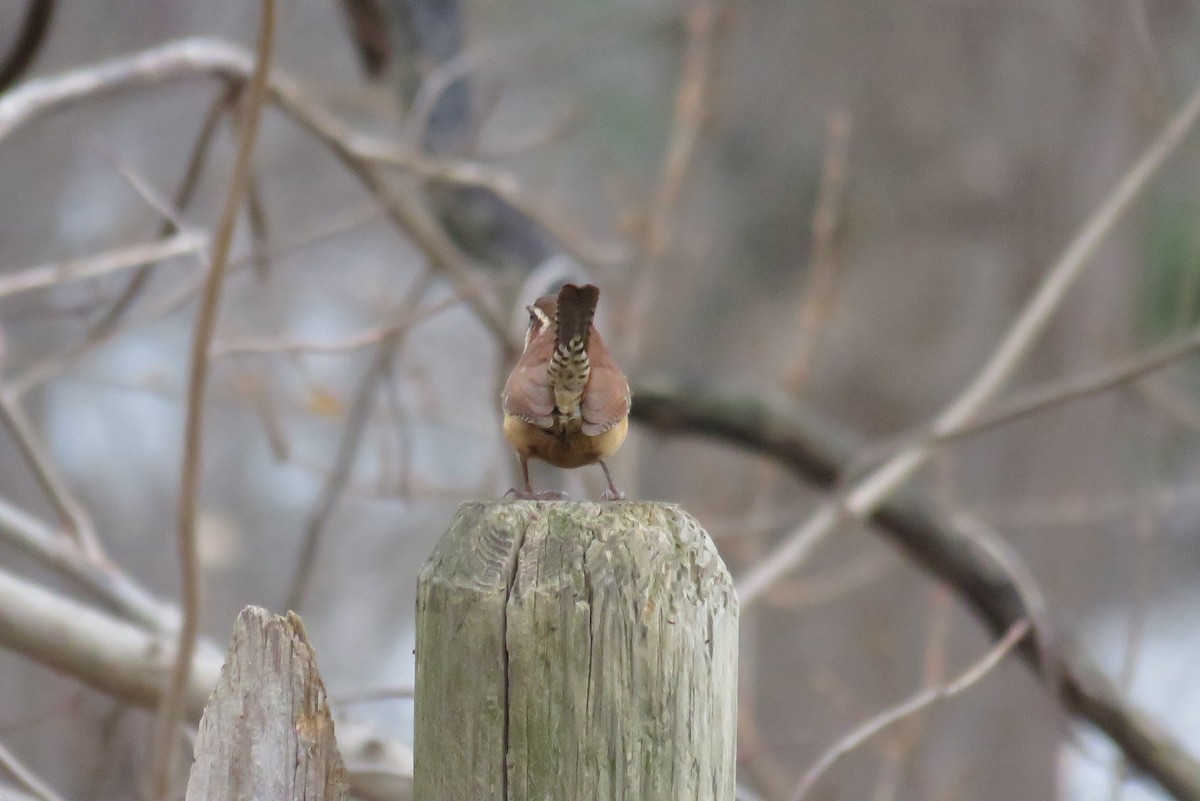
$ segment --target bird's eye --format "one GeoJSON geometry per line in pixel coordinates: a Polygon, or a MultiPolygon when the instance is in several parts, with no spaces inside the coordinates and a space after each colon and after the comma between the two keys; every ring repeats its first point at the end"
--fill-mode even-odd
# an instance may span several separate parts
{"type": "Polygon", "coordinates": [[[525,307],[529,314],[529,321],[531,326],[536,324],[540,321],[532,305],[525,307]]]}

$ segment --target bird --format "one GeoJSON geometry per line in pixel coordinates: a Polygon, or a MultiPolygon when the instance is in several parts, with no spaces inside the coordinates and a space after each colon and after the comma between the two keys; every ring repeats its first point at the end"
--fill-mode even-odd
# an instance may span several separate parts
{"type": "Polygon", "coordinates": [[[538,459],[560,468],[575,468],[596,463],[602,467],[608,486],[602,500],[624,500],[624,493],[618,489],[604,460],[616,453],[627,436],[631,396],[628,382],[593,323],[600,289],[591,284],[581,286],[566,283],[556,295],[543,296],[527,308],[530,317],[523,350],[507,380],[502,395],[503,433],[520,460],[524,486],[505,493],[520,499],[553,500],[568,497],[557,491],[534,492],[529,477],[529,459],[538,459]]]}

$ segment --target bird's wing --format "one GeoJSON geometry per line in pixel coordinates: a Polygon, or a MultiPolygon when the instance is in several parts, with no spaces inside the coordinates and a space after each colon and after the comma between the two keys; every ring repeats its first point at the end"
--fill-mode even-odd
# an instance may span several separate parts
{"type": "Polygon", "coordinates": [[[554,346],[553,337],[546,337],[539,341],[535,340],[518,361],[506,382],[502,395],[503,413],[522,419],[531,424],[548,429],[553,425],[554,397],[549,374],[550,354],[554,346]]]}
{"type": "Polygon", "coordinates": [[[591,366],[589,379],[582,400],[582,432],[589,436],[595,436],[608,430],[628,416],[631,404],[630,390],[627,380],[612,358],[594,327],[590,333],[591,346],[590,350],[591,366]]]}

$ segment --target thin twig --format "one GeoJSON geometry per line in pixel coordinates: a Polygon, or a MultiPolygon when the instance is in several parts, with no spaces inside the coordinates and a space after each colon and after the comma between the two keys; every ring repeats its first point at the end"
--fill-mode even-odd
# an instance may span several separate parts
{"type": "Polygon", "coordinates": [[[870,516],[926,462],[933,450],[933,439],[970,421],[987,401],[1006,383],[1056,312],[1068,289],[1082,274],[1102,240],[1194,125],[1200,113],[1200,87],[1104,200],[1049,271],[974,380],[933,420],[928,438],[904,447],[839,498],[822,505],[813,516],[739,583],[738,592],[743,607],[754,602],[769,585],[799,564],[819,541],[831,532],[845,514],[862,520],[870,516]]]}
{"type": "Polygon", "coordinates": [[[222,282],[228,262],[238,213],[248,184],[252,157],[268,83],[275,24],[275,0],[262,0],[260,28],[253,71],[246,91],[243,125],[227,196],[214,234],[210,270],[197,315],[191,349],[179,508],[179,536],[183,618],[171,681],[160,708],[154,758],[151,764],[153,796],[162,801],[171,795],[179,744],[176,730],[183,717],[199,623],[200,597],[196,535],[196,518],[199,499],[205,390],[209,363],[208,355],[218,312],[222,282]]]}
{"type": "MultiPolygon", "coordinates": [[[[892,801],[896,796],[903,765],[908,762],[924,734],[930,715],[914,714],[889,741],[883,744],[883,757],[872,797],[872,801],[892,801]]],[[[931,610],[923,649],[922,686],[933,686],[944,683],[946,670],[945,659],[952,609],[950,592],[946,586],[939,584],[931,589],[931,610]]]]}
{"type": "MultiPolygon", "coordinates": [[[[33,80],[0,98],[0,141],[17,127],[70,102],[143,86],[150,86],[204,74],[240,84],[251,74],[252,61],[245,51],[231,44],[211,39],[186,39],[51,78],[33,80]]],[[[269,98],[282,112],[328,147],[379,201],[392,221],[423,250],[432,262],[468,300],[476,316],[508,354],[520,349],[499,316],[481,299],[465,292],[471,281],[473,268],[413,193],[398,194],[388,183],[384,168],[361,157],[355,148],[356,135],[346,128],[333,114],[307,97],[297,80],[274,70],[268,86],[269,98]]]]}
{"type": "Polygon", "coordinates": [[[793,394],[798,394],[807,383],[819,333],[831,314],[838,265],[837,236],[847,173],[850,118],[846,111],[837,111],[828,120],[822,175],[818,189],[816,207],[811,220],[812,250],[798,316],[799,336],[790,365],[785,372],[783,384],[793,394]]]}
{"type": "Polygon", "coordinates": [[[63,521],[67,523],[82,552],[99,564],[107,563],[107,558],[97,536],[93,522],[85,507],[76,498],[39,439],[35,428],[26,416],[18,398],[8,387],[0,386],[0,421],[10,432],[40,487],[63,521]]]}
{"type": "Polygon", "coordinates": [[[820,575],[810,577],[804,576],[778,582],[763,599],[765,603],[776,608],[786,609],[794,613],[818,605],[826,604],[850,594],[869,584],[876,582],[899,564],[892,555],[882,551],[874,552],[820,575]]]}
{"type": "Polygon", "coordinates": [[[790,801],[802,801],[819,778],[843,757],[850,753],[876,734],[926,707],[959,694],[973,685],[995,668],[1029,631],[1030,627],[1027,621],[1022,620],[1013,625],[1001,640],[981,659],[951,683],[923,690],[902,703],[867,721],[840,740],[829,749],[806,771],[790,797],[790,801]]]}
{"type": "Polygon", "coordinates": [[[1019,599],[1023,618],[1031,624],[1035,646],[1034,653],[1039,657],[1038,672],[1047,686],[1054,687],[1061,683],[1064,666],[1058,634],[1054,629],[1045,595],[1026,564],[1002,536],[979,518],[965,511],[950,512],[950,520],[964,536],[969,537],[973,544],[989,557],[1011,584],[1019,599]]]}
{"type": "MultiPolygon", "coordinates": [[[[138,268],[101,318],[90,326],[81,340],[60,350],[33,367],[19,380],[13,382],[14,391],[20,395],[83,358],[88,353],[116,335],[118,325],[148,283],[152,273],[152,262],[138,268]]],[[[134,187],[164,217],[158,234],[162,237],[183,234],[186,229],[179,215],[189,204],[199,183],[210,144],[224,109],[238,96],[239,87],[227,85],[210,105],[192,150],[182,179],[171,204],[165,203],[130,171],[121,170],[134,187]]],[[[206,257],[197,250],[197,263],[202,267],[207,267],[206,257]]],[[[202,278],[195,286],[198,292],[204,283],[202,278]]]]}
{"type": "MultiPolygon", "coordinates": [[[[284,337],[262,338],[249,337],[216,341],[211,353],[213,359],[236,355],[287,353],[341,353],[357,350],[378,344],[399,331],[406,331],[443,313],[463,303],[463,298],[456,294],[406,316],[398,315],[396,319],[386,324],[333,340],[302,340],[284,337]]],[[[479,293],[492,286],[492,282],[476,281],[473,292],[479,293]]]]}
{"type": "Polygon", "coordinates": [[[208,236],[196,231],[185,231],[163,239],[112,249],[91,256],[29,267],[0,276],[0,298],[52,287],[71,282],[93,278],[136,267],[202,251],[208,244],[208,236]]]}
{"type": "Polygon", "coordinates": [[[10,751],[0,742],[0,764],[19,784],[40,801],[63,801],[63,799],[30,770],[10,751]]]}
{"type": "MultiPolygon", "coordinates": [[[[126,704],[152,708],[163,698],[166,672],[173,657],[174,640],[150,632],[0,569],[0,647],[25,657],[126,704]]],[[[406,794],[381,792],[374,778],[383,770],[411,781],[411,753],[404,744],[363,723],[338,719],[339,746],[351,767],[352,792],[362,799],[405,801],[406,794]]],[[[187,720],[197,722],[218,680],[225,651],[208,642],[196,653],[187,692],[187,720]]]]}
{"type": "Polygon", "coordinates": [[[396,461],[394,481],[390,484],[386,481],[389,471],[381,470],[383,477],[380,481],[380,487],[395,486],[399,497],[408,501],[412,494],[412,455],[411,438],[406,429],[407,415],[400,397],[400,377],[395,373],[394,364],[388,364],[388,370],[382,381],[388,428],[394,433],[394,449],[388,449],[386,440],[381,436],[379,445],[381,460],[390,465],[390,457],[394,452],[396,461]]]}
{"type": "Polygon", "coordinates": [[[1090,371],[1082,375],[1070,376],[1027,391],[973,420],[930,436],[931,443],[951,442],[991,430],[1032,414],[1066,403],[1116,388],[1170,366],[1182,359],[1200,352],[1200,328],[1179,340],[1127,358],[1115,364],[1090,371]]]}
{"type": "MultiPolygon", "coordinates": [[[[1132,691],[1145,644],[1150,601],[1156,580],[1156,575],[1160,510],[1150,501],[1139,505],[1133,520],[1134,532],[1130,558],[1133,565],[1133,580],[1130,584],[1129,621],[1125,639],[1123,659],[1116,677],[1116,684],[1127,696],[1132,691]]],[[[1155,462],[1155,469],[1149,473],[1155,479],[1163,466],[1166,426],[1159,421],[1151,435],[1152,458],[1155,462]]],[[[1128,760],[1119,755],[1113,767],[1113,779],[1110,801],[1120,801],[1130,770],[1128,760]]]]}
{"type": "Polygon", "coordinates": [[[4,783],[0,783],[0,801],[40,801],[39,799],[14,786],[4,783]]]}
{"type": "Polygon", "coordinates": [[[269,250],[270,230],[270,223],[258,176],[252,173],[247,190],[246,208],[251,240],[252,263],[258,278],[263,281],[269,276],[270,270],[269,250]]]}
{"type": "Polygon", "coordinates": [[[433,66],[424,76],[405,118],[402,138],[416,149],[426,141],[432,115],[445,94],[457,82],[485,68],[490,76],[509,74],[517,68],[545,70],[564,59],[578,61],[582,43],[595,47],[604,47],[614,33],[633,31],[638,33],[658,27],[677,16],[678,2],[658,3],[620,2],[612,4],[589,4],[589,12],[575,15],[564,25],[556,14],[549,23],[525,27],[515,36],[493,42],[485,48],[476,46],[463,50],[433,66]]]}
{"type": "MultiPolygon", "coordinates": [[[[838,486],[863,438],[792,399],[767,392],[741,397],[707,391],[701,386],[634,380],[631,418],[662,433],[688,433],[712,437],[780,462],[806,484],[828,491],[838,486]]],[[[986,628],[998,637],[1023,618],[1036,620],[1036,586],[1013,569],[1020,564],[979,535],[979,523],[956,514],[953,518],[938,510],[928,496],[914,489],[904,489],[887,499],[871,518],[873,529],[931,575],[950,586],[986,628]]],[[[1200,801],[1200,762],[1158,723],[1126,699],[1077,643],[1059,633],[1054,649],[1047,652],[1041,639],[1024,640],[1021,656],[1046,681],[1066,710],[1098,728],[1120,749],[1135,769],[1149,777],[1179,801],[1200,801]]]]}
{"type": "MultiPolygon", "coordinates": [[[[390,332],[380,343],[360,383],[348,410],[333,467],[323,486],[314,512],[306,529],[299,559],[285,598],[284,609],[298,611],[308,586],[323,533],[348,484],[369,418],[374,396],[379,384],[389,373],[389,366],[402,345],[409,328],[403,327],[390,332]]],[[[430,286],[428,271],[409,292],[399,316],[410,317],[430,286]]]]}
{"type": "MultiPolygon", "coordinates": [[[[227,84],[209,106],[185,168],[184,175],[174,196],[174,201],[163,213],[164,221],[160,228],[160,237],[183,230],[174,214],[182,212],[190,203],[198,186],[211,143],[221,116],[236,99],[241,88],[227,84]]],[[[105,339],[129,310],[150,279],[152,272],[150,265],[146,265],[137,271],[105,314],[88,331],[81,348],[85,347],[88,342],[105,339]]]]}
{"type": "Polygon", "coordinates": [[[19,549],[50,569],[79,586],[115,610],[148,630],[162,633],[176,630],[178,626],[177,614],[160,603],[130,577],[108,562],[99,563],[38,518],[0,497],[0,540],[19,549]]]}
{"type": "MultiPolygon", "coordinates": [[[[250,239],[250,250],[253,256],[253,265],[255,273],[260,280],[265,280],[269,274],[270,264],[266,254],[269,246],[269,222],[258,176],[252,167],[247,184],[245,203],[250,239]]],[[[236,140],[239,127],[242,123],[237,105],[234,103],[233,130],[236,140]]]]}
{"type": "MultiPolygon", "coordinates": [[[[116,337],[124,331],[161,318],[177,310],[202,291],[207,277],[201,275],[175,287],[135,322],[124,328],[113,327],[101,332],[99,337],[92,336],[79,343],[75,343],[40,361],[9,381],[9,389],[19,398],[74,365],[88,354],[116,337]]],[[[273,259],[321,240],[344,233],[379,217],[379,211],[373,203],[338,217],[328,223],[312,227],[291,241],[274,246],[270,252],[273,259]]],[[[229,270],[238,270],[252,264],[252,254],[231,260],[229,270]]]]}
{"type": "Polygon", "coordinates": [[[664,259],[673,241],[679,202],[707,113],[714,73],[714,45],[718,24],[717,0],[695,0],[685,14],[686,42],[670,132],[656,189],[651,203],[641,255],[643,263],[637,278],[637,286],[630,299],[629,319],[624,343],[631,361],[635,362],[643,349],[652,308],[658,299],[664,259]]]}
{"type": "Polygon", "coordinates": [[[348,484],[370,415],[375,393],[389,363],[398,349],[403,332],[397,331],[391,333],[378,345],[374,356],[357,389],[348,409],[333,467],[326,479],[313,514],[305,531],[300,553],[282,608],[288,610],[299,611],[308,587],[322,536],[348,484]]]}
{"type": "Polygon", "coordinates": [[[418,153],[403,152],[388,144],[376,142],[359,135],[349,140],[353,151],[361,159],[401,169],[424,178],[453,185],[486,188],[543,228],[571,255],[583,263],[604,266],[628,264],[632,254],[629,248],[619,242],[595,242],[531,198],[514,173],[476,162],[447,158],[433,159],[418,153]]]}
{"type": "Polygon", "coordinates": [[[484,141],[477,143],[473,151],[476,157],[486,160],[506,159],[540,150],[571,135],[584,116],[578,106],[569,106],[551,111],[551,119],[526,130],[513,133],[501,138],[493,136],[484,141]]]}
{"type": "Polygon", "coordinates": [[[115,151],[107,150],[103,153],[119,174],[134,191],[144,203],[160,215],[164,221],[160,235],[165,238],[171,234],[186,230],[188,227],[184,222],[177,207],[169,202],[151,185],[150,181],[115,151]]]}
{"type": "MultiPolygon", "coordinates": [[[[1054,407],[1118,388],[1171,366],[1177,362],[1200,351],[1200,327],[1186,337],[1143,353],[1130,356],[1114,364],[1056,380],[1025,390],[998,406],[958,425],[935,434],[928,429],[920,433],[890,438],[890,445],[873,444],[855,457],[856,474],[877,465],[897,448],[895,443],[914,444],[923,440],[933,445],[947,444],[987,432],[1054,407]]],[[[1154,396],[1155,387],[1143,381],[1137,387],[1142,393],[1154,396]]],[[[1181,422],[1177,406],[1171,409],[1173,418],[1181,422]]],[[[1163,397],[1159,391],[1155,399],[1163,397]]]]}
{"type": "Polygon", "coordinates": [[[268,446],[275,460],[281,464],[289,461],[292,451],[287,433],[280,418],[280,411],[271,385],[269,385],[260,371],[254,370],[241,375],[237,382],[239,391],[247,397],[256,415],[263,427],[268,446]]]}

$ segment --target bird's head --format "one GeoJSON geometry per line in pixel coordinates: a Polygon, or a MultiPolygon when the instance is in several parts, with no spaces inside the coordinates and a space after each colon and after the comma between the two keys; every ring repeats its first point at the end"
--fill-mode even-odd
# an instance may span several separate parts
{"type": "Polygon", "coordinates": [[[555,336],[557,308],[557,297],[552,295],[540,298],[527,308],[529,315],[529,323],[525,338],[524,350],[528,350],[532,342],[541,335],[548,334],[551,338],[555,336]]]}

